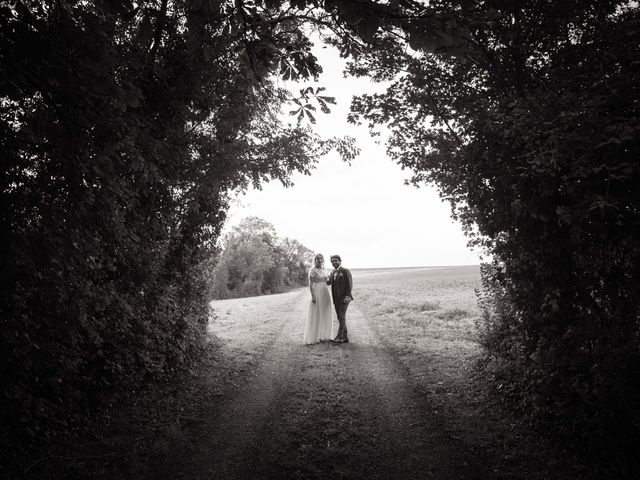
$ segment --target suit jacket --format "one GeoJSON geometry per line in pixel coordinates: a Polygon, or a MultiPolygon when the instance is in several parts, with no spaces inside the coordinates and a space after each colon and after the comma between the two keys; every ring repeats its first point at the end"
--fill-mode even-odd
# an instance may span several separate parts
{"type": "Polygon", "coordinates": [[[334,304],[343,303],[344,298],[348,297],[354,300],[351,292],[352,288],[352,277],[351,273],[347,268],[339,267],[337,271],[332,272],[328,279],[327,283],[331,286],[332,299],[334,304]]]}

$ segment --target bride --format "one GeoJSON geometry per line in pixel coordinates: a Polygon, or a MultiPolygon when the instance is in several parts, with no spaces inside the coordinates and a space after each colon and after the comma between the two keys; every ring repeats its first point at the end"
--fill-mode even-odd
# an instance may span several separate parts
{"type": "Polygon", "coordinates": [[[309,283],[311,295],[304,333],[304,344],[311,344],[331,339],[332,317],[331,300],[329,290],[327,284],[327,273],[323,267],[324,261],[322,254],[317,254],[314,259],[314,266],[309,271],[309,283]]]}

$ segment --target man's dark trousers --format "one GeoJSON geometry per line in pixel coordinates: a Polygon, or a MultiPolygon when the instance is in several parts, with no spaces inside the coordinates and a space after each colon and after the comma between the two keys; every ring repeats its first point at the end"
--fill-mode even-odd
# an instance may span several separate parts
{"type": "Polygon", "coordinates": [[[346,312],[350,303],[343,301],[335,304],[335,308],[339,324],[338,332],[334,340],[341,341],[348,341],[346,322],[346,312]]]}

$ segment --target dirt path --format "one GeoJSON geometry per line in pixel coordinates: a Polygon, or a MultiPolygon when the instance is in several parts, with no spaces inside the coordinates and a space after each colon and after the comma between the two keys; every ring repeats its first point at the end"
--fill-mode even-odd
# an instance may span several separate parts
{"type": "Polygon", "coordinates": [[[201,418],[190,430],[188,443],[194,447],[183,461],[172,460],[161,469],[167,477],[245,479],[299,478],[436,479],[492,478],[492,460],[450,435],[427,398],[417,392],[398,361],[384,346],[374,328],[355,303],[349,309],[348,316],[351,344],[341,345],[328,343],[306,346],[301,344],[302,326],[308,298],[306,289],[286,294],[215,302],[218,319],[212,322],[209,329],[224,342],[223,353],[237,363],[228,371],[241,373],[221,388],[219,382],[212,382],[210,394],[202,405],[201,418]]]}

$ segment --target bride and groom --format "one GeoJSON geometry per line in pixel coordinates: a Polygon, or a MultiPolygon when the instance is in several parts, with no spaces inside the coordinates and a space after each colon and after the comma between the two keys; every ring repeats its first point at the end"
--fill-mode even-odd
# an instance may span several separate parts
{"type": "Polygon", "coordinates": [[[339,255],[331,255],[330,260],[334,270],[329,272],[323,268],[324,258],[321,254],[317,254],[314,259],[314,265],[309,271],[309,283],[311,295],[304,333],[304,344],[311,344],[329,340],[334,343],[348,343],[346,320],[346,312],[350,302],[353,298],[351,293],[352,285],[352,276],[349,270],[341,266],[341,259],[339,255]],[[331,339],[332,322],[331,311],[331,298],[337,315],[339,327],[335,338],[331,339]],[[329,293],[328,284],[331,286],[331,297],[329,293]]]}

